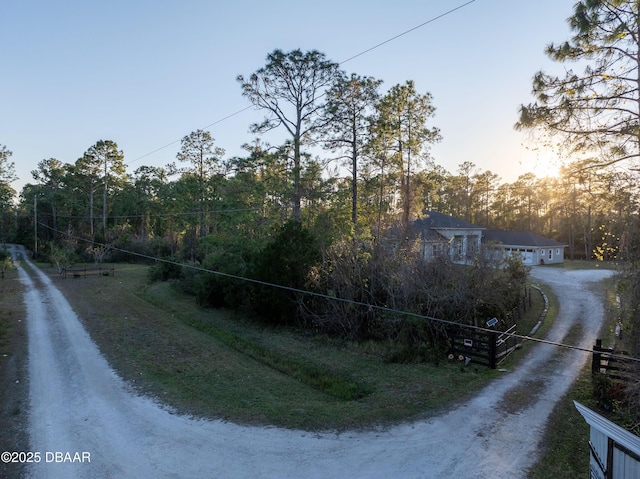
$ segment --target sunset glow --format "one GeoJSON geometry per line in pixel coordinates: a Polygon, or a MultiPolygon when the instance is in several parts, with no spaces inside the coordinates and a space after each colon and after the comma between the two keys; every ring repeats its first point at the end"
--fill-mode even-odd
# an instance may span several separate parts
{"type": "Polygon", "coordinates": [[[537,158],[533,160],[529,168],[531,172],[535,174],[536,177],[540,178],[553,177],[557,177],[561,166],[561,162],[558,158],[546,157],[544,158],[537,158]]]}

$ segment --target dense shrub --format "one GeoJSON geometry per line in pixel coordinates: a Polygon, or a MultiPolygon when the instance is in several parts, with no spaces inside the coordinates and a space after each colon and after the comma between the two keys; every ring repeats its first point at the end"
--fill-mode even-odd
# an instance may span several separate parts
{"type": "Polygon", "coordinates": [[[117,240],[116,245],[117,249],[112,254],[114,262],[136,262],[149,258],[173,258],[171,245],[168,239],[164,238],[154,238],[143,240],[139,238],[128,235],[124,235],[117,240]]]}
{"type": "Polygon", "coordinates": [[[248,283],[233,277],[246,277],[247,271],[247,260],[240,252],[228,251],[208,255],[203,262],[203,268],[212,272],[198,272],[193,279],[193,291],[199,304],[215,307],[226,307],[239,308],[247,305],[248,295],[248,283]]]}
{"type": "Polygon", "coordinates": [[[164,260],[157,261],[154,265],[149,268],[148,277],[149,281],[153,282],[175,280],[179,280],[184,277],[183,268],[180,264],[176,263],[173,258],[168,258],[164,260]]]}
{"type": "Polygon", "coordinates": [[[340,298],[347,301],[339,301],[312,296],[299,303],[299,312],[314,329],[356,340],[383,339],[394,345],[390,359],[402,362],[413,360],[429,360],[447,348],[448,342],[445,325],[427,318],[435,318],[467,324],[482,324],[491,317],[504,317],[519,302],[527,272],[520,262],[513,262],[502,268],[480,258],[473,264],[464,266],[453,264],[445,257],[427,260],[422,255],[417,245],[410,242],[398,245],[376,243],[361,239],[357,241],[346,238],[336,242],[325,251],[322,263],[311,269],[309,284],[315,292],[340,298]],[[393,313],[390,309],[414,314],[393,313]]]}
{"type": "Polygon", "coordinates": [[[297,294],[293,291],[269,285],[273,284],[295,289],[304,289],[307,285],[307,279],[311,268],[320,262],[321,255],[314,236],[297,222],[287,222],[269,244],[265,246],[256,257],[251,274],[254,279],[268,284],[253,284],[252,289],[252,304],[258,314],[266,320],[274,324],[292,324],[295,320],[297,294]]]}

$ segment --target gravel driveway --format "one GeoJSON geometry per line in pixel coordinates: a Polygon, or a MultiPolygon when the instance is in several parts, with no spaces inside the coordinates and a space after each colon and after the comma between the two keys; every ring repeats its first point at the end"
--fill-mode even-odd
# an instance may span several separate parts
{"type": "MultiPolygon", "coordinates": [[[[548,415],[589,357],[587,353],[563,350],[547,345],[536,345],[518,368],[504,374],[472,400],[443,415],[427,420],[380,430],[336,434],[241,426],[220,421],[199,420],[175,414],[147,398],[135,395],[107,364],[63,296],[40,270],[31,264],[33,272],[20,268],[20,277],[25,286],[29,343],[30,393],[30,434],[32,451],[40,452],[40,462],[29,467],[29,478],[113,478],[426,478],[524,478],[526,469],[535,462],[539,439],[548,415]],[[504,407],[503,398],[513,387],[536,384],[526,409],[512,412],[504,407]]],[[[604,270],[572,271],[550,268],[534,268],[532,276],[548,283],[561,301],[560,314],[548,338],[559,342],[574,323],[582,324],[584,333],[580,345],[590,347],[602,323],[603,307],[599,295],[590,293],[588,285],[613,273],[604,270]]]]}

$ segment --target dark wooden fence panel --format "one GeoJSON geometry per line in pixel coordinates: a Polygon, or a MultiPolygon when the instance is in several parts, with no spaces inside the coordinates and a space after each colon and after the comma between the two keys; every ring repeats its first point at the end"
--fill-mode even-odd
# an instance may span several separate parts
{"type": "Polygon", "coordinates": [[[593,348],[592,365],[592,373],[601,373],[612,379],[624,381],[630,381],[637,377],[638,371],[637,372],[638,364],[633,358],[626,359],[621,357],[627,354],[624,352],[616,352],[612,349],[603,347],[601,339],[597,339],[593,348]]]}
{"type": "Polygon", "coordinates": [[[452,327],[449,333],[451,342],[451,353],[455,356],[459,356],[468,357],[474,362],[494,369],[497,365],[496,358],[496,353],[497,333],[474,330],[462,327],[452,327]]]}
{"type": "Polygon", "coordinates": [[[451,347],[451,353],[457,357],[462,356],[470,359],[474,362],[494,369],[515,350],[521,347],[523,340],[513,336],[517,333],[517,322],[531,305],[531,289],[526,287],[518,305],[502,319],[493,323],[487,323],[487,327],[495,327],[496,331],[481,331],[462,326],[452,326],[448,328],[451,347]]]}

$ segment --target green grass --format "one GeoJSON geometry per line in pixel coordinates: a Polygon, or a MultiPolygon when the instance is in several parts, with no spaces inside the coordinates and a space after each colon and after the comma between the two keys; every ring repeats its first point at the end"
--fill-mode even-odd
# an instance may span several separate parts
{"type": "Polygon", "coordinates": [[[616,269],[619,263],[612,261],[602,261],[580,260],[565,260],[564,263],[560,263],[547,265],[543,266],[546,268],[557,268],[571,270],[603,269],[616,269]]]}
{"type": "Polygon", "coordinates": [[[24,312],[24,307],[22,293],[22,288],[16,268],[6,271],[3,279],[0,279],[0,355],[9,355],[12,353],[14,341],[13,336],[15,332],[17,321],[22,319],[24,312]]]}
{"type": "Polygon", "coordinates": [[[13,333],[13,324],[9,319],[5,318],[6,314],[3,310],[0,314],[0,356],[4,357],[10,353],[11,342],[10,339],[13,333]]]}
{"type": "Polygon", "coordinates": [[[354,378],[350,378],[344,373],[290,356],[283,352],[272,349],[215,324],[210,318],[199,318],[189,312],[177,311],[170,302],[163,301],[159,298],[167,295],[161,293],[156,295],[148,294],[144,297],[151,298],[151,302],[167,310],[171,310],[174,316],[178,318],[185,324],[208,335],[241,353],[275,370],[298,380],[320,391],[330,395],[338,399],[347,400],[359,399],[371,393],[371,388],[354,378]]]}
{"type": "Polygon", "coordinates": [[[497,406],[501,410],[509,414],[514,414],[532,404],[538,399],[540,392],[544,387],[544,380],[540,378],[532,378],[525,381],[509,390],[503,397],[497,406]]]}
{"type": "MultiPolygon", "coordinates": [[[[0,279],[0,425],[0,443],[4,450],[15,451],[27,451],[29,443],[25,425],[28,421],[28,393],[27,340],[25,324],[25,311],[22,294],[23,290],[16,270],[10,270],[5,273],[4,279],[0,279]]],[[[14,462],[13,464],[0,464],[0,477],[23,477],[25,466],[14,462]]]]}
{"type": "Polygon", "coordinates": [[[55,280],[72,304],[101,350],[119,373],[142,391],[186,413],[250,424],[274,425],[308,430],[347,429],[381,426],[433,415],[467,398],[495,377],[496,373],[483,367],[462,367],[459,363],[443,361],[439,366],[428,364],[396,364],[388,361],[389,345],[369,342],[350,342],[288,329],[269,328],[246,316],[229,311],[199,308],[192,297],[185,297],[168,283],[146,284],[147,268],[139,265],[117,266],[114,276],[55,280]]]}

